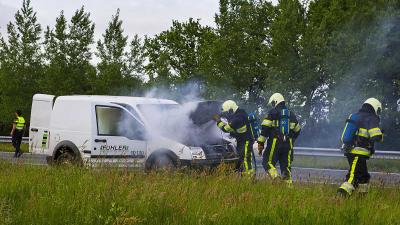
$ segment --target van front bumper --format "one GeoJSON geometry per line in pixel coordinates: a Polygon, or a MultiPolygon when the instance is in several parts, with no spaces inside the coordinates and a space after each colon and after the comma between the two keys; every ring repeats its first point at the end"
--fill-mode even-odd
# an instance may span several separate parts
{"type": "Polygon", "coordinates": [[[235,165],[238,163],[239,159],[237,158],[231,158],[227,159],[204,159],[184,160],[180,160],[180,166],[183,167],[195,167],[199,168],[204,167],[210,168],[208,167],[216,167],[222,164],[231,165],[235,165]]]}

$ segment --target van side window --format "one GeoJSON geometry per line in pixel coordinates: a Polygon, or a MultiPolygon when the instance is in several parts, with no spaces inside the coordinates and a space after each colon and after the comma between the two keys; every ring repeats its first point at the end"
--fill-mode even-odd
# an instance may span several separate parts
{"type": "Polygon", "coordinates": [[[143,140],[145,135],[144,134],[144,127],[135,119],[128,113],[122,109],[116,107],[102,106],[96,106],[97,127],[98,135],[103,136],[123,136],[135,140],[143,140]]]}

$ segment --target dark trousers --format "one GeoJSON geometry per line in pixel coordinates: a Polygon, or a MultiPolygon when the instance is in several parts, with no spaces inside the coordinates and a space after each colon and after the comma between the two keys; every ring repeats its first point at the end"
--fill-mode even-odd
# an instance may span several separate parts
{"type": "Polygon", "coordinates": [[[262,163],[264,168],[269,174],[273,176],[272,173],[276,173],[275,165],[279,162],[281,173],[282,178],[288,180],[292,180],[291,171],[291,166],[293,159],[293,149],[292,142],[290,139],[284,142],[275,138],[269,138],[267,142],[266,148],[263,154],[263,161],[262,163]]]}
{"type": "Polygon", "coordinates": [[[20,147],[22,140],[23,135],[23,131],[15,130],[12,136],[12,144],[15,149],[15,152],[14,157],[18,157],[22,155],[22,153],[20,147]]]}
{"type": "Polygon", "coordinates": [[[365,184],[369,183],[370,178],[370,174],[368,172],[367,164],[366,162],[369,158],[365,156],[356,155],[352,154],[346,154],[348,161],[350,167],[347,175],[346,176],[346,181],[354,186],[354,188],[357,188],[359,184],[365,184]]]}
{"type": "Polygon", "coordinates": [[[242,172],[249,174],[253,173],[255,170],[255,166],[252,159],[253,155],[253,147],[254,141],[250,140],[240,141],[238,139],[237,144],[237,151],[239,158],[238,165],[237,163],[236,169],[237,171],[242,172]]]}

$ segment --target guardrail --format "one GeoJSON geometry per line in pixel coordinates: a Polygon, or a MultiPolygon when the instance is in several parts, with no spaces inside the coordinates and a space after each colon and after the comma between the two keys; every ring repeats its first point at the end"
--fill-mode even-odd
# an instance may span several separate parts
{"type": "MultiPolygon", "coordinates": [[[[335,157],[343,157],[343,153],[340,149],[330,148],[321,148],[301,147],[295,147],[294,150],[294,154],[296,155],[311,156],[316,156],[335,157]]],[[[400,151],[385,151],[377,150],[373,156],[372,158],[389,159],[400,159],[400,151]]],[[[0,136],[0,143],[11,143],[11,137],[7,136],[0,136]]],[[[29,142],[29,138],[27,137],[23,137],[23,143],[27,143],[29,142]]]]}
{"type": "MultiPolygon", "coordinates": [[[[294,155],[315,156],[338,157],[342,157],[344,154],[340,149],[328,148],[320,148],[300,147],[295,147],[294,150],[294,155]]],[[[376,150],[374,156],[373,154],[372,158],[389,159],[400,159],[400,151],[386,151],[376,150]]]]}
{"type": "MultiPolygon", "coordinates": [[[[12,141],[12,137],[10,136],[0,136],[0,143],[11,143],[12,141]]],[[[27,143],[29,142],[29,138],[27,137],[23,137],[22,142],[23,143],[27,143]]]]}

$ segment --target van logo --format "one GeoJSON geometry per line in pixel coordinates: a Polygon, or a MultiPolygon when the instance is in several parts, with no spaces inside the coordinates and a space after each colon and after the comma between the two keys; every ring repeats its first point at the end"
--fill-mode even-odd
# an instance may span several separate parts
{"type": "Polygon", "coordinates": [[[129,146],[125,145],[103,145],[100,147],[100,151],[127,151],[129,150],[129,146]]]}

